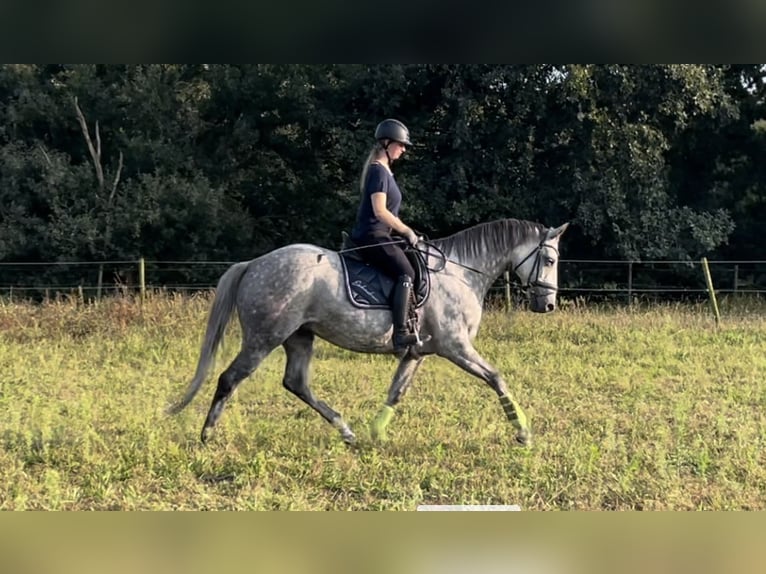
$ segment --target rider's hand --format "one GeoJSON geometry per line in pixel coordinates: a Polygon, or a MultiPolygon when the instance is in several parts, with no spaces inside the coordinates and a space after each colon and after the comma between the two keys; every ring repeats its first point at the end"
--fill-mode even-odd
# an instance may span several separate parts
{"type": "Polygon", "coordinates": [[[420,239],[417,235],[412,229],[408,228],[404,234],[403,234],[408,243],[413,247],[417,246],[420,239]]]}

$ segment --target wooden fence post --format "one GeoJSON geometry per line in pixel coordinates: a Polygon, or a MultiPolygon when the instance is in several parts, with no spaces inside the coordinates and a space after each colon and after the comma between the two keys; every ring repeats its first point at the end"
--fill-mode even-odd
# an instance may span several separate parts
{"type": "Polygon", "coordinates": [[[720,316],[716,298],[711,275],[709,270],[707,258],[703,256],[702,260],[702,264],[705,277],[710,298],[711,305],[713,310],[716,322],[716,325],[718,325],[720,321],[720,316]]]}
{"type": "Polygon", "coordinates": [[[511,312],[511,301],[510,278],[510,274],[508,270],[505,270],[503,277],[504,277],[505,300],[506,304],[506,312],[511,312]]]}
{"type": "Polygon", "coordinates": [[[142,303],[144,300],[146,295],[145,276],[145,261],[142,256],[139,260],[139,274],[140,292],[140,296],[142,303]]]}

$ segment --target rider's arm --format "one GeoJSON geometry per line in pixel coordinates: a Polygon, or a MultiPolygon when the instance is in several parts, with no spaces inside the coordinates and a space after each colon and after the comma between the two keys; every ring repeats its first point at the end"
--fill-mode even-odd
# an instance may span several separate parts
{"type": "Polygon", "coordinates": [[[382,222],[398,233],[404,236],[414,232],[397,217],[392,214],[386,207],[386,194],[383,192],[376,192],[371,194],[371,199],[373,211],[376,217],[382,222]]]}

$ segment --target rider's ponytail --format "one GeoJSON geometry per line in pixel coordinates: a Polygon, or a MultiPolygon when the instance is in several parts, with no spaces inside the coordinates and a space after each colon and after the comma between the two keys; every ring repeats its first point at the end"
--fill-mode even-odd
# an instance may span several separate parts
{"type": "Polygon", "coordinates": [[[378,155],[381,152],[385,150],[385,148],[381,142],[376,142],[371,149],[369,153],[364,161],[360,179],[360,189],[361,193],[364,193],[368,170],[371,163],[378,155]]]}

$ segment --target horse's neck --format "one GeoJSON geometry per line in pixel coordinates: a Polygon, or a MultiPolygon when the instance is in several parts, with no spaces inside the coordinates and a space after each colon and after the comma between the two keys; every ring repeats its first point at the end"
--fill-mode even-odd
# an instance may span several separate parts
{"type": "MultiPolygon", "coordinates": [[[[527,245],[534,246],[539,240],[539,230],[530,225],[529,230],[523,234],[518,234],[509,229],[505,232],[489,234],[483,233],[478,229],[466,231],[466,246],[458,249],[454,244],[450,252],[445,254],[448,258],[456,261],[466,268],[473,269],[481,273],[470,273],[475,276],[472,281],[483,296],[502,273],[524,255],[522,252],[527,245]],[[486,239],[491,235],[491,245],[486,239]]],[[[497,225],[512,225],[509,223],[497,222],[497,225]]]]}
{"type": "Polygon", "coordinates": [[[488,283],[493,283],[507,268],[510,262],[509,252],[494,252],[492,253],[486,253],[483,257],[479,257],[468,263],[471,267],[480,271],[488,283]]]}

